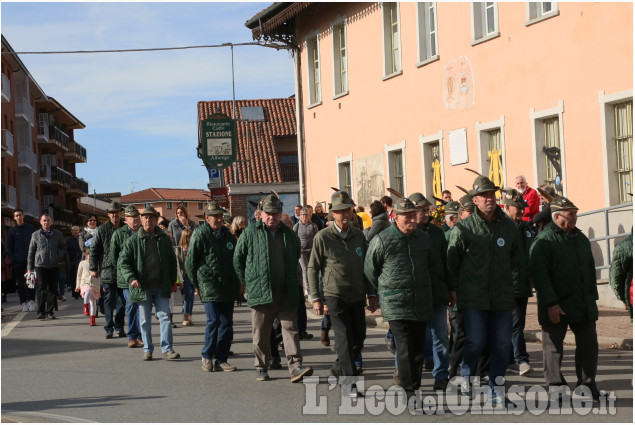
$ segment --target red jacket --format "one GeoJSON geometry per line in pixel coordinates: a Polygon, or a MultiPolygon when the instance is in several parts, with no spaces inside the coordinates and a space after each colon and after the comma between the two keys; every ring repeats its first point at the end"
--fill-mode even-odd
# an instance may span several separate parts
{"type": "Polygon", "coordinates": [[[536,190],[531,188],[528,185],[523,195],[523,199],[527,202],[528,206],[525,210],[523,217],[523,221],[532,221],[534,215],[539,212],[540,200],[539,196],[536,190]]]}

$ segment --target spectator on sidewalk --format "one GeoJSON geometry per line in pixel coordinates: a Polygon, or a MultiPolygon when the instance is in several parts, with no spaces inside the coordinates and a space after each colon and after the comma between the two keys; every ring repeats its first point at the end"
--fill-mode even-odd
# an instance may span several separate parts
{"type": "Polygon", "coordinates": [[[393,200],[390,196],[386,195],[380,199],[380,202],[384,207],[388,216],[390,223],[393,223],[394,221],[393,201],[393,200]]]}
{"type": "Polygon", "coordinates": [[[633,314],[633,228],[630,235],[616,246],[613,252],[613,258],[610,269],[610,284],[617,298],[624,303],[625,307],[628,311],[632,322],[633,314]]]}
{"type": "Polygon", "coordinates": [[[575,365],[577,380],[576,386],[585,385],[590,389],[594,401],[598,401],[600,394],[596,384],[596,378],[598,358],[598,341],[596,329],[596,322],[599,316],[596,302],[598,296],[595,265],[589,240],[576,226],[578,209],[568,198],[558,196],[551,201],[552,221],[536,238],[530,250],[530,270],[537,293],[538,309],[538,319],[542,329],[542,341],[544,372],[545,380],[551,392],[568,383],[560,371],[563,357],[563,343],[568,327],[574,333],[576,342],[575,365]]]}
{"type": "Polygon", "coordinates": [[[176,281],[176,259],[170,239],[157,225],[159,213],[151,206],[141,211],[141,227],[136,233],[127,239],[120,254],[118,265],[124,280],[129,286],[131,303],[139,303],[139,310],[142,340],[144,345],[144,353],[143,360],[148,361],[153,359],[154,346],[152,342],[151,327],[152,308],[154,304],[160,327],[161,350],[165,360],[177,360],[181,356],[173,350],[173,340],[171,323],[169,317],[169,299],[176,281]]]}
{"type": "Polygon", "coordinates": [[[194,221],[190,220],[190,216],[187,208],[184,204],[177,205],[176,213],[176,217],[170,221],[168,226],[167,231],[171,236],[172,242],[174,246],[178,245],[181,239],[181,233],[184,229],[188,228],[193,232],[198,226],[194,221]]]}
{"type": "Polygon", "coordinates": [[[67,278],[67,284],[71,290],[74,299],[79,299],[79,292],[76,292],[71,289],[75,287],[77,270],[79,265],[83,258],[83,251],[85,247],[80,247],[79,240],[80,231],[79,226],[73,226],[71,229],[71,236],[66,241],[66,247],[70,264],[70,269],[67,278]]]}
{"type": "Polygon", "coordinates": [[[526,179],[524,175],[520,175],[515,178],[515,182],[516,188],[523,198],[528,205],[528,206],[525,210],[523,217],[523,221],[533,221],[533,216],[539,212],[540,206],[540,199],[538,194],[536,190],[528,186],[526,179]]]}
{"type": "Polygon", "coordinates": [[[446,203],[449,202],[453,201],[452,195],[451,191],[447,190],[443,190],[442,193],[442,198],[446,203]]]}
{"type": "Polygon", "coordinates": [[[255,361],[255,366],[258,372],[257,381],[269,381],[267,370],[271,354],[270,337],[274,320],[277,316],[281,323],[284,346],[291,382],[300,382],[303,377],[312,375],[313,369],[302,365],[302,358],[297,321],[299,283],[297,277],[297,267],[300,254],[300,245],[296,234],[281,222],[282,204],[277,194],[273,193],[262,198],[259,203],[260,219],[254,224],[246,228],[238,241],[233,261],[235,270],[240,281],[246,288],[248,305],[252,310],[252,326],[255,361]]]}
{"type": "Polygon", "coordinates": [[[86,219],[84,227],[80,232],[78,237],[78,241],[79,245],[82,250],[87,247],[86,242],[93,238],[96,234],[98,227],[98,221],[96,215],[89,215],[86,219]]]}
{"type": "Polygon", "coordinates": [[[27,270],[28,251],[32,235],[35,231],[35,227],[29,223],[25,223],[23,210],[16,209],[13,215],[16,225],[9,230],[7,237],[7,249],[11,265],[13,275],[17,283],[17,290],[22,309],[22,311],[36,311],[35,301],[35,290],[27,287],[25,275],[27,270]]]}
{"type": "Polygon", "coordinates": [[[43,213],[40,219],[41,229],[34,232],[29,245],[28,253],[27,268],[28,272],[35,272],[37,276],[37,281],[35,290],[36,294],[38,319],[45,319],[45,314],[51,319],[56,319],[54,313],[55,303],[58,292],[58,264],[66,254],[66,247],[62,233],[56,229],[52,229],[52,217],[47,213],[43,213]]]}
{"type": "Polygon", "coordinates": [[[379,201],[373,201],[370,206],[371,218],[372,222],[370,227],[363,229],[363,233],[367,242],[370,242],[374,236],[380,233],[391,225],[389,217],[385,206],[379,201]]]}

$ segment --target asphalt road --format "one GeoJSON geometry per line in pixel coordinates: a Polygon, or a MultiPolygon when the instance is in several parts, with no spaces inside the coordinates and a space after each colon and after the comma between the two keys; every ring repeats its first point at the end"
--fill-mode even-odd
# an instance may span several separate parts
{"type": "MultiPolygon", "coordinates": [[[[529,378],[508,373],[507,386],[516,385],[529,394],[526,404],[537,408],[525,409],[525,396],[513,413],[482,411],[482,402],[465,403],[465,399],[448,396],[444,402],[433,397],[431,375],[424,371],[422,385],[423,395],[427,396],[426,413],[411,411],[384,391],[392,385],[393,361],[383,342],[385,330],[369,328],[364,353],[364,386],[368,397],[349,406],[349,398],[342,401],[338,387],[328,383],[328,371],[335,354],[319,343],[319,320],[309,320],[309,331],[315,335],[314,339],[302,342],[305,365],[313,367],[320,384],[291,384],[287,369],[270,371],[271,382],[257,382],[253,361],[249,308],[237,307],[235,311],[235,335],[230,362],[239,368],[236,372],[204,372],[201,368],[200,352],[203,342],[203,306],[196,301],[194,319],[197,326],[174,329],[174,348],[183,358],[170,362],[159,359],[149,362],[142,361],[142,348],[127,349],[127,338],[104,339],[103,318],[98,318],[98,327],[88,327],[88,318],[83,315],[81,301],[70,300],[60,304],[57,320],[36,321],[34,313],[17,313],[17,304],[11,298],[3,314],[1,348],[1,397],[2,421],[35,422],[393,422],[633,422],[632,352],[610,349],[600,350],[598,382],[600,388],[613,393],[614,402],[591,406],[575,395],[573,412],[561,414],[550,413],[540,387],[543,383],[540,345],[528,344],[535,372],[529,378]]],[[[567,348],[562,372],[571,384],[575,383],[574,348],[567,348]]],[[[158,355],[158,325],[153,322],[153,338],[158,355]]]]}

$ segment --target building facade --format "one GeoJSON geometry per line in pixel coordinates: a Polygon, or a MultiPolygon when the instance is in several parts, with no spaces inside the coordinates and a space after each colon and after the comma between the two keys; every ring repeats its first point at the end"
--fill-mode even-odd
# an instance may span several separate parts
{"type": "Polygon", "coordinates": [[[177,189],[155,188],[150,188],[141,191],[135,192],[122,196],[118,201],[124,205],[133,205],[140,211],[149,206],[153,206],[161,216],[169,220],[176,218],[176,210],[179,205],[183,204],[187,209],[191,220],[199,224],[204,223],[204,209],[206,204],[210,198],[210,193],[206,191],[195,189],[177,189]]]}

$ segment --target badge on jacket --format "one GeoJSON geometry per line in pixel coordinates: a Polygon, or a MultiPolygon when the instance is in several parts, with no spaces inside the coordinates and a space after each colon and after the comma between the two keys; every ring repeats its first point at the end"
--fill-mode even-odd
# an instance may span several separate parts
{"type": "Polygon", "coordinates": [[[234,246],[231,242],[227,242],[226,246],[228,250],[233,250],[234,246]]]}
{"type": "Polygon", "coordinates": [[[357,255],[361,257],[363,254],[362,248],[361,247],[357,247],[356,250],[357,255]]]}
{"type": "Polygon", "coordinates": [[[502,238],[498,238],[497,242],[498,246],[503,247],[505,244],[505,240],[502,238]]]}

